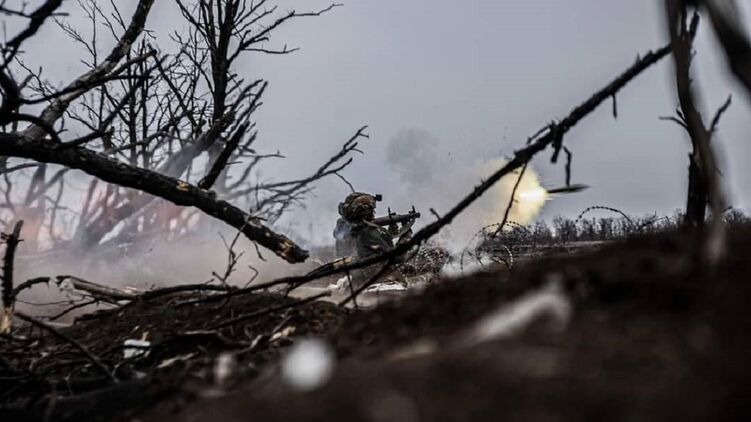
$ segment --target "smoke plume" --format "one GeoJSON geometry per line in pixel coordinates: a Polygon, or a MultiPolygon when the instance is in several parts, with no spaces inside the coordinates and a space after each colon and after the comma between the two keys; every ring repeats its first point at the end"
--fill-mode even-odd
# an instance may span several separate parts
{"type": "MultiPolygon", "coordinates": [[[[408,129],[400,132],[391,139],[387,147],[388,166],[399,181],[398,189],[385,195],[384,202],[402,209],[414,205],[423,213],[422,225],[429,222],[432,217],[427,211],[432,208],[441,214],[449,210],[485,177],[502,167],[508,161],[501,157],[462,157],[461,151],[448,149],[427,131],[408,129]]],[[[459,251],[483,226],[501,222],[519,173],[515,172],[500,181],[442,232],[439,238],[452,250],[459,251]]],[[[514,203],[509,215],[509,220],[522,224],[528,223],[536,216],[547,199],[547,194],[533,169],[528,167],[518,188],[514,203]]]]}

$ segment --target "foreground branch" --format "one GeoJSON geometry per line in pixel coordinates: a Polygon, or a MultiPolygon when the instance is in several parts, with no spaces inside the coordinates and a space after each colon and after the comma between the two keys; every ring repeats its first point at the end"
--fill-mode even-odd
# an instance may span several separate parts
{"type": "Polygon", "coordinates": [[[0,156],[10,156],[31,159],[39,162],[59,164],[74,169],[81,170],[104,181],[128,188],[137,189],[164,199],[181,206],[193,206],[239,230],[249,239],[270,250],[290,263],[303,262],[308,256],[308,252],[283,235],[277,233],[259,222],[258,219],[226,201],[217,199],[214,193],[199,188],[180,180],[148,170],[132,166],[82,147],[70,148],[61,148],[49,141],[24,138],[20,135],[0,133],[0,156]]]}
{"type": "Polygon", "coordinates": [[[2,239],[6,244],[6,248],[3,260],[2,272],[2,315],[0,315],[0,333],[6,333],[11,329],[14,304],[13,276],[14,268],[14,260],[16,249],[21,240],[20,235],[23,224],[23,221],[18,221],[15,225],[13,231],[9,234],[2,234],[2,239]]]}
{"type": "Polygon", "coordinates": [[[741,14],[735,0],[704,0],[700,2],[707,10],[711,20],[714,31],[724,51],[729,67],[746,89],[748,94],[751,95],[751,43],[742,26],[741,14]]]}

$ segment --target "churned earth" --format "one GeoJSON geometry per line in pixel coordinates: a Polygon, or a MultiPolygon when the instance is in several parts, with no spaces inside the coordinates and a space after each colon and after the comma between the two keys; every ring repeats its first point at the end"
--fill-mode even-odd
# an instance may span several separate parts
{"type": "Polygon", "coordinates": [[[348,309],[323,301],[306,302],[272,293],[217,297],[192,294],[174,295],[128,305],[116,311],[91,316],[62,331],[99,357],[118,379],[115,383],[64,341],[34,333],[23,334],[35,340],[3,339],[0,348],[0,397],[4,414],[17,420],[68,420],[221,421],[358,420],[381,421],[476,420],[678,420],[743,419],[749,412],[751,338],[750,229],[734,229],[727,258],[715,269],[702,268],[687,235],[677,234],[636,239],[603,247],[597,251],[528,261],[511,272],[488,272],[435,283],[425,289],[370,309],[348,309]],[[333,370],[314,385],[296,386],[283,376],[290,351],[310,337],[320,338],[334,357],[333,370]],[[123,360],[123,340],[146,337],[152,344],[147,354],[123,360]]]}

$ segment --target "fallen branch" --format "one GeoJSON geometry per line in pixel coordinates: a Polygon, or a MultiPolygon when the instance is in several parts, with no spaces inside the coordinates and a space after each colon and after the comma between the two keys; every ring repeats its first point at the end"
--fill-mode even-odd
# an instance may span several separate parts
{"type": "Polygon", "coordinates": [[[226,201],[218,199],[214,193],[197,187],[180,180],[160,174],[154,171],[132,166],[83,147],[63,148],[50,141],[26,138],[17,134],[0,133],[0,156],[11,156],[30,159],[40,162],[59,164],[71,168],[81,170],[104,181],[129,188],[137,189],[164,199],[181,206],[193,206],[243,232],[245,236],[270,250],[290,263],[303,262],[308,256],[308,252],[283,235],[276,233],[242,210],[226,201]]]}
{"type": "Polygon", "coordinates": [[[192,284],[190,285],[181,285],[162,288],[145,292],[138,297],[137,300],[150,300],[172,294],[187,292],[225,292],[233,290],[233,286],[202,284],[192,284]]]}
{"type": "Polygon", "coordinates": [[[209,328],[209,330],[214,330],[224,328],[234,324],[252,319],[279,311],[297,307],[330,295],[330,292],[324,292],[319,294],[308,297],[304,299],[281,305],[269,308],[237,317],[224,321],[209,328]]]}
{"type": "Polygon", "coordinates": [[[13,294],[14,300],[21,291],[28,289],[38,284],[48,283],[51,279],[48,277],[36,277],[38,278],[33,278],[26,281],[13,288],[13,294]]]}
{"type": "Polygon", "coordinates": [[[97,299],[112,302],[116,302],[124,300],[132,300],[139,296],[138,294],[129,292],[123,290],[101,285],[73,276],[67,275],[63,276],[58,276],[56,282],[59,287],[69,283],[71,288],[85,292],[97,299]]]}
{"type": "Polygon", "coordinates": [[[96,298],[88,301],[84,301],[73,305],[67,308],[55,315],[49,317],[48,320],[50,321],[54,321],[64,316],[77,309],[84,308],[84,307],[96,304],[99,302],[96,298]]]}

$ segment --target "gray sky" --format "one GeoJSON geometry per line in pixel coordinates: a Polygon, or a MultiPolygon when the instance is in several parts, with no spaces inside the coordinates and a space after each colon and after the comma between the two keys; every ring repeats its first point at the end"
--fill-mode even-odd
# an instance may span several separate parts
{"type": "MultiPolygon", "coordinates": [[[[450,155],[458,167],[479,158],[512,153],[533,132],[550,120],[564,115],[634,61],[636,55],[666,43],[660,0],[572,0],[454,1],[432,0],[352,0],[326,17],[300,22],[279,32],[278,38],[303,48],[293,56],[278,59],[261,58],[247,69],[257,69],[272,82],[263,109],[258,116],[264,141],[277,145],[302,166],[315,157],[323,158],[361,124],[370,124],[371,140],[363,146],[368,155],[357,161],[346,173],[358,189],[388,193],[401,188],[388,174],[387,143],[402,130],[415,128],[430,132],[437,151],[450,155]]],[[[670,213],[684,205],[689,140],[677,125],[658,120],[658,116],[673,114],[677,104],[670,60],[665,60],[632,83],[618,97],[619,118],[613,120],[609,103],[573,129],[564,141],[574,153],[573,181],[592,185],[589,191],[549,201],[542,214],[546,219],[558,214],[575,215],[590,205],[609,205],[630,213],[670,213]]],[[[723,119],[717,143],[733,206],[751,208],[751,171],[745,163],[751,156],[749,101],[726,70],[723,56],[705,21],[696,44],[698,55],[693,70],[707,110],[714,112],[731,92],[735,101],[723,119]]],[[[563,184],[563,166],[550,166],[547,152],[533,163],[548,187],[563,184]]],[[[324,201],[310,205],[313,214],[347,193],[346,187],[334,179],[318,192],[324,201]]],[[[741,2],[748,23],[748,4],[741,2]]],[[[442,195],[440,182],[435,187],[435,195],[442,195]]],[[[431,204],[416,204],[425,211],[431,204]]]]}
{"type": "MultiPolygon", "coordinates": [[[[424,211],[433,206],[440,213],[478,180],[460,178],[461,190],[446,188],[451,179],[437,178],[420,183],[420,192],[410,191],[388,159],[390,142],[414,142],[404,132],[424,134],[420,145],[430,144],[429,154],[415,156],[415,166],[434,170],[473,169],[493,158],[511,154],[532,133],[551,120],[562,116],[632,63],[637,55],[666,43],[660,0],[463,0],[344,0],[345,4],[322,17],[296,21],[275,33],[276,45],[300,46],[302,50],[289,56],[253,56],[243,62],[242,73],[250,79],[262,76],[270,81],[263,107],[256,115],[260,131],[259,149],[280,150],[289,158],[266,167],[268,176],[310,174],[362,125],[368,125],[371,138],[361,145],[366,153],[344,172],[359,190],[383,193],[387,204],[403,208],[413,203],[424,211]]],[[[670,213],[684,205],[689,140],[677,125],[658,120],[658,116],[673,114],[676,104],[671,62],[668,58],[629,85],[618,97],[619,118],[614,121],[609,103],[574,128],[564,141],[574,153],[573,182],[591,184],[589,191],[549,201],[542,213],[544,219],[559,214],[574,216],[589,205],[613,206],[633,215],[651,212],[670,213]]],[[[749,101],[726,70],[724,60],[706,21],[700,29],[694,72],[706,109],[712,112],[733,92],[735,102],[724,117],[717,142],[731,202],[736,207],[751,209],[751,171],[745,163],[751,156],[749,101]]],[[[319,184],[317,201],[287,217],[286,223],[321,240],[331,232],[337,203],[348,193],[348,188],[336,178],[319,184]]],[[[34,40],[37,46],[57,46],[43,58],[57,63],[46,73],[50,79],[71,77],[78,68],[71,49],[52,26],[34,40]]],[[[172,2],[160,0],[147,26],[160,32],[180,24],[172,2]]],[[[547,152],[533,162],[547,188],[564,184],[563,165],[550,166],[547,152]]],[[[280,1],[283,8],[311,9],[328,4],[323,0],[280,1]]],[[[750,10],[747,3],[740,2],[748,23],[750,10]]]]}

